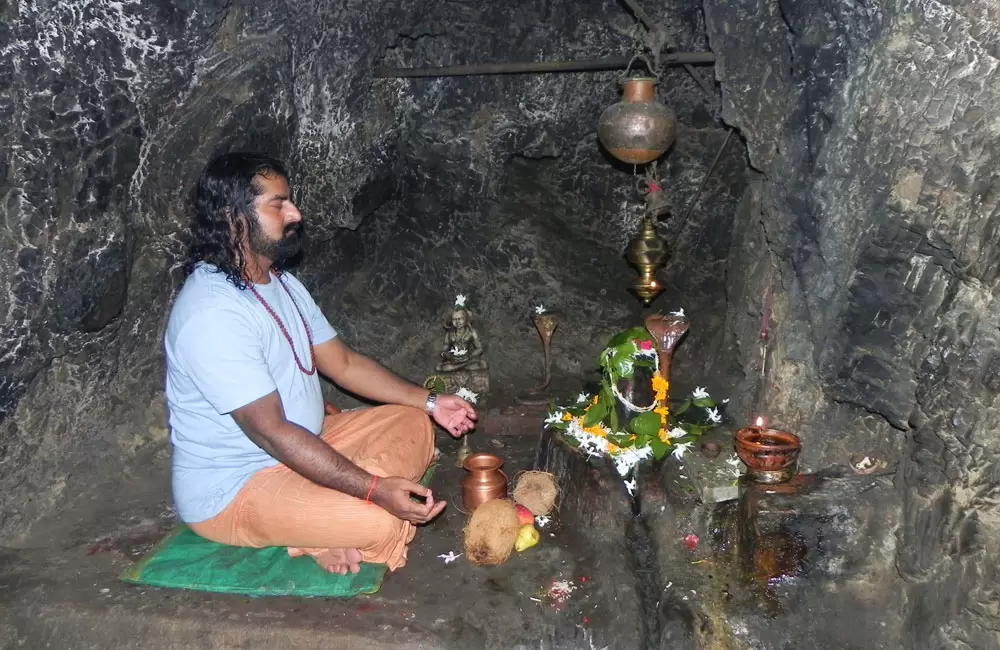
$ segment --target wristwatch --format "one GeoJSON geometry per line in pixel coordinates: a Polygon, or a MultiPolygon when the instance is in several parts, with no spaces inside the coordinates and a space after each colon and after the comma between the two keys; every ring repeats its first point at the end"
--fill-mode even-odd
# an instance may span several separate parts
{"type": "Polygon", "coordinates": [[[436,406],[438,394],[433,390],[431,390],[428,395],[425,404],[425,410],[428,415],[432,414],[436,406]]]}

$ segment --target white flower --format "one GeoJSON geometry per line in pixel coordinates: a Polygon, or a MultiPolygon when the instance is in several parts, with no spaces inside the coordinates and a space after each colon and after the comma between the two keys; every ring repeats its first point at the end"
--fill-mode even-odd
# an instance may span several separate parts
{"type": "Polygon", "coordinates": [[[462,294],[458,294],[455,299],[455,307],[464,307],[466,303],[467,297],[462,294]]]}
{"type": "Polygon", "coordinates": [[[550,516],[539,515],[535,517],[535,523],[539,528],[543,528],[550,523],[550,516]]]}
{"type": "Polygon", "coordinates": [[[454,551],[450,551],[446,554],[441,554],[436,557],[440,558],[446,563],[444,564],[449,564],[453,562],[463,554],[455,554],[454,551]]]}
{"type": "Polygon", "coordinates": [[[561,422],[565,411],[557,410],[556,412],[550,413],[543,423],[548,424],[556,424],[561,422]]]}
{"type": "Polygon", "coordinates": [[[722,419],[717,408],[712,408],[708,410],[708,416],[711,422],[716,423],[721,423],[722,419]]]}
{"type": "Polygon", "coordinates": [[[624,484],[630,496],[634,496],[635,492],[637,488],[637,482],[635,478],[628,481],[624,481],[624,484]]]}
{"type": "Polygon", "coordinates": [[[652,451],[651,446],[647,445],[640,448],[632,448],[622,449],[621,452],[612,457],[617,472],[623,477],[629,475],[639,462],[652,456],[652,451]]]}
{"type": "Polygon", "coordinates": [[[478,394],[462,386],[455,394],[459,397],[473,404],[477,402],[478,398],[478,394]]]}
{"type": "Polygon", "coordinates": [[[722,403],[725,404],[729,403],[730,399],[731,398],[726,398],[722,400],[722,403]]]}
{"type": "Polygon", "coordinates": [[[543,314],[547,311],[543,304],[538,304],[534,309],[536,315],[541,315],[543,314]]]}
{"type": "Polygon", "coordinates": [[[683,456],[694,444],[690,442],[685,442],[683,443],[675,443],[674,449],[671,453],[677,460],[681,460],[683,456]]]}
{"type": "Polygon", "coordinates": [[[576,403],[579,404],[585,403],[589,400],[589,396],[585,393],[581,392],[582,393],[579,393],[576,399],[576,403]]]}
{"type": "Polygon", "coordinates": [[[671,312],[671,315],[683,318],[685,315],[683,308],[680,309],[674,312],[671,312]]]}
{"type": "Polygon", "coordinates": [[[691,396],[695,399],[699,399],[708,398],[709,394],[704,387],[696,387],[691,396]]]}
{"type": "Polygon", "coordinates": [[[727,458],[725,462],[730,465],[734,467],[738,467],[742,461],[735,455],[727,458]]]}
{"type": "Polygon", "coordinates": [[[467,349],[459,347],[455,345],[451,347],[450,352],[454,355],[458,357],[464,356],[468,353],[467,349]]]}
{"type": "Polygon", "coordinates": [[[687,435],[687,431],[679,427],[675,427],[670,430],[668,434],[670,438],[679,438],[687,435]]]}

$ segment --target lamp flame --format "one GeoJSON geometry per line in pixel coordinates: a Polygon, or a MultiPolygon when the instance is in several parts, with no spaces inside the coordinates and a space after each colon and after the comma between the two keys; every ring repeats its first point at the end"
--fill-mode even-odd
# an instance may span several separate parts
{"type": "Polygon", "coordinates": [[[758,428],[763,428],[765,423],[765,422],[764,418],[759,416],[756,420],[754,425],[758,428]]]}

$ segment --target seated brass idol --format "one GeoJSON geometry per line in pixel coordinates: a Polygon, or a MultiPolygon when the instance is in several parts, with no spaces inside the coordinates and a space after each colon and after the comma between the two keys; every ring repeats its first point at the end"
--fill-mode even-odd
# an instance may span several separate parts
{"type": "Polygon", "coordinates": [[[455,305],[445,326],[444,350],[440,353],[441,360],[436,368],[438,375],[444,382],[447,390],[451,392],[463,387],[478,393],[486,393],[489,389],[488,364],[484,356],[484,350],[478,333],[472,325],[472,312],[463,306],[455,305]]]}

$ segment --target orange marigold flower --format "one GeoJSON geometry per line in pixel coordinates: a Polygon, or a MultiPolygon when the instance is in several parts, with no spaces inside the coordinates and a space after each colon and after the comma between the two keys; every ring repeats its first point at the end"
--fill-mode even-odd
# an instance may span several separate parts
{"type": "Polygon", "coordinates": [[[608,445],[608,452],[611,453],[615,453],[619,451],[619,447],[613,443],[609,442],[608,445]]]}
{"type": "Polygon", "coordinates": [[[637,436],[635,435],[630,435],[628,438],[629,443],[630,442],[634,442],[636,440],[637,436]]]}
{"type": "Polygon", "coordinates": [[[665,443],[669,443],[670,437],[667,432],[665,428],[661,428],[658,433],[658,437],[660,441],[665,443]]]}
{"type": "Polygon", "coordinates": [[[572,421],[573,417],[570,413],[566,412],[568,413],[564,413],[562,417],[562,421],[567,421],[565,422],[572,421]]]}

